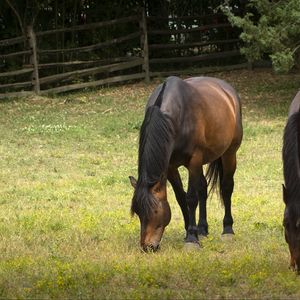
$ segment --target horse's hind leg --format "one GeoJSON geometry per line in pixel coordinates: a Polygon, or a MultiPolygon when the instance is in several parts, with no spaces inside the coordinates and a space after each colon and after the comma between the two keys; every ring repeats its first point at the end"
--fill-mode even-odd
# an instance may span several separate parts
{"type": "Polygon", "coordinates": [[[188,208],[186,200],[186,192],[184,191],[180,175],[177,168],[173,168],[169,167],[168,172],[168,179],[174,191],[176,198],[177,201],[181,209],[183,215],[185,226],[186,232],[188,229],[189,221],[188,208]]]}
{"type": "Polygon", "coordinates": [[[233,224],[233,220],[231,212],[231,198],[234,186],[234,175],[236,168],[236,151],[232,152],[226,152],[222,157],[222,161],[223,173],[220,179],[221,194],[224,204],[225,211],[225,215],[223,221],[223,234],[234,234],[233,227],[232,229],[233,224]]]}

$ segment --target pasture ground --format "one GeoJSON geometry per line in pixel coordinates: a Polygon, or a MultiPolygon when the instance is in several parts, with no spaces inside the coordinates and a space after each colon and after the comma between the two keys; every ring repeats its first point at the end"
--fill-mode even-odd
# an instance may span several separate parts
{"type": "Polygon", "coordinates": [[[234,86],[241,96],[243,108],[244,139],[238,154],[238,165],[233,202],[234,227],[236,234],[233,241],[223,241],[220,237],[222,228],[223,208],[215,195],[208,202],[209,237],[202,241],[202,248],[198,251],[184,251],[184,235],[182,215],[170,188],[169,199],[172,211],[172,220],[165,232],[160,252],[153,254],[142,254],[138,248],[139,236],[139,219],[130,217],[129,211],[132,193],[127,175],[137,175],[137,160],[138,132],[143,118],[144,106],[148,96],[160,80],[155,80],[148,86],[143,83],[76,93],[53,98],[37,97],[0,102],[0,298],[37,299],[87,299],[159,299],[300,298],[300,278],[288,269],[289,254],[283,235],[282,219],[284,206],[281,199],[282,169],[281,155],[282,137],[289,104],[300,86],[300,75],[274,75],[268,70],[219,73],[212,75],[226,80],[234,86]]]}

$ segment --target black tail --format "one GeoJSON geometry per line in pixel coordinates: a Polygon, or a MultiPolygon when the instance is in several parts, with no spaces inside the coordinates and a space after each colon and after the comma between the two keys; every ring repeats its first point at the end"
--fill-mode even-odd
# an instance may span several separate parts
{"type": "Polygon", "coordinates": [[[219,192],[220,198],[222,201],[223,203],[222,192],[222,188],[221,184],[223,176],[223,169],[222,162],[221,158],[218,158],[218,159],[209,164],[207,171],[205,176],[207,180],[208,186],[210,186],[210,188],[208,194],[209,196],[213,191],[217,190],[219,192]]]}

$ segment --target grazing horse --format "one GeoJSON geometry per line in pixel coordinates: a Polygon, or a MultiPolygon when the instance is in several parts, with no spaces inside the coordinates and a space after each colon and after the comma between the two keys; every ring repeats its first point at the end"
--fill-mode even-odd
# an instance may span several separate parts
{"type": "Polygon", "coordinates": [[[183,215],[186,232],[185,243],[198,243],[198,235],[206,236],[208,232],[206,205],[208,193],[207,188],[210,183],[210,191],[216,187],[219,180],[220,195],[225,208],[225,215],[223,221],[223,234],[233,234],[233,220],[231,212],[231,197],[234,185],[233,177],[236,169],[236,153],[242,141],[241,107],[238,95],[229,84],[219,79],[208,77],[196,77],[183,80],[177,77],[168,77],[165,82],[157,87],[151,95],[146,106],[145,115],[140,132],[138,159],[138,181],[130,176],[130,180],[134,190],[131,208],[131,212],[138,215],[141,225],[140,243],[143,250],[157,250],[165,228],[171,220],[171,213],[167,198],[166,183],[170,182],[183,215]],[[183,165],[188,169],[188,185],[187,192],[184,191],[178,168],[183,165]],[[196,226],[196,209],[199,201],[199,223],[196,226]],[[202,170],[205,164],[209,164],[206,175],[202,170]]]}
{"type": "Polygon", "coordinates": [[[287,123],[284,130],[282,154],[284,179],[285,184],[283,186],[283,198],[285,205],[284,218],[283,223],[285,230],[285,238],[290,250],[290,267],[299,272],[300,268],[300,92],[298,92],[290,106],[287,123]]]}

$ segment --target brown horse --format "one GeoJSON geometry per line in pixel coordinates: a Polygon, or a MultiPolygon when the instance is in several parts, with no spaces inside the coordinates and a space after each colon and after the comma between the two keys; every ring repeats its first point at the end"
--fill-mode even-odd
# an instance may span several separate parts
{"type": "Polygon", "coordinates": [[[208,232],[206,205],[208,184],[211,184],[211,190],[219,183],[220,195],[223,201],[225,209],[225,215],[223,221],[223,234],[233,234],[233,220],[231,212],[231,197],[234,185],[233,177],[236,169],[236,153],[242,141],[241,107],[238,95],[230,85],[219,79],[207,77],[196,77],[183,80],[176,77],[169,77],[163,84],[158,86],[149,98],[145,113],[145,117],[140,132],[138,164],[138,181],[130,176],[131,185],[135,188],[131,208],[132,214],[136,213],[140,220],[141,226],[140,245],[145,250],[157,250],[163,233],[171,218],[171,213],[167,198],[166,184],[167,180],[171,183],[184,218],[186,233],[185,242],[198,244],[198,235],[206,236],[208,232]],[[184,191],[178,168],[183,165],[188,169],[188,187],[187,192],[184,191]],[[195,214],[198,203],[200,208],[199,221],[197,226],[195,214]],[[205,176],[203,172],[204,164],[210,164],[205,176]]]}
{"type": "Polygon", "coordinates": [[[285,239],[289,246],[290,254],[290,264],[291,268],[299,272],[300,266],[300,92],[298,92],[290,106],[287,122],[284,131],[282,155],[285,186],[283,184],[283,198],[285,205],[284,218],[283,223],[285,230],[285,239]]]}

